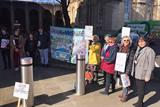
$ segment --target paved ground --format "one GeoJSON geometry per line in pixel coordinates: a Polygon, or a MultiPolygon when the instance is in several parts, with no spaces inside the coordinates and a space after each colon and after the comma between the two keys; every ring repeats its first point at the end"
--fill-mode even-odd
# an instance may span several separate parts
{"type": "MultiPolygon", "coordinates": [[[[137,98],[130,94],[130,98],[131,98],[128,102],[124,103],[119,102],[118,94],[119,95],[121,91],[117,88],[117,92],[113,93],[108,96],[102,95],[101,93],[104,89],[103,85],[101,85],[101,81],[99,82],[100,84],[92,84],[86,87],[86,94],[82,96],[76,96],[75,93],[74,89],[75,77],[75,69],[67,69],[55,67],[49,67],[47,68],[39,67],[34,69],[34,81],[35,79],[34,86],[34,103],[35,101],[34,107],[133,107],[132,104],[136,102],[137,98]]],[[[17,100],[18,99],[13,97],[13,90],[15,81],[20,81],[20,72],[15,72],[11,70],[10,71],[6,71],[2,70],[1,62],[0,64],[0,106],[3,107],[16,107],[17,100]]],[[[160,83],[158,82],[152,81],[147,85],[146,90],[145,103],[145,107],[160,107],[160,83]]]]}

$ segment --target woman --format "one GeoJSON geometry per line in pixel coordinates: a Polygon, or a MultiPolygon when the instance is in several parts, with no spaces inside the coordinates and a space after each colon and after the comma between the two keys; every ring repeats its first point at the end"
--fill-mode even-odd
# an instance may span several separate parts
{"type": "Polygon", "coordinates": [[[14,35],[11,36],[11,47],[12,59],[13,57],[12,62],[14,62],[14,65],[15,71],[18,71],[20,66],[20,57],[22,57],[24,53],[24,41],[22,35],[20,35],[20,29],[15,29],[14,35]]]}
{"type": "Polygon", "coordinates": [[[103,55],[103,58],[101,64],[101,69],[106,72],[106,77],[105,90],[105,94],[108,95],[109,95],[109,91],[110,83],[112,83],[112,92],[116,91],[115,90],[115,81],[113,77],[114,77],[114,72],[115,64],[116,56],[118,49],[118,47],[116,43],[116,38],[114,36],[110,36],[108,39],[108,46],[103,55]]]}
{"type": "MultiPolygon", "coordinates": [[[[125,74],[128,79],[130,74],[132,70],[132,68],[133,60],[136,49],[137,48],[133,45],[135,44],[132,44],[132,38],[131,40],[130,36],[124,36],[122,39],[121,44],[119,48],[119,52],[124,53],[128,54],[127,55],[126,64],[125,68],[125,72],[124,73],[120,73],[120,75],[123,74],[125,74]]],[[[119,100],[122,102],[126,102],[127,101],[128,91],[128,87],[124,88],[123,87],[122,94],[118,97],[122,98],[119,100]]]]}
{"type": "Polygon", "coordinates": [[[134,107],[143,107],[143,102],[145,91],[144,91],[146,83],[147,82],[150,80],[152,72],[154,68],[155,60],[155,53],[149,46],[148,48],[148,43],[146,38],[144,37],[140,37],[138,41],[138,47],[135,54],[134,59],[133,68],[132,66],[132,71],[131,75],[135,78],[136,84],[136,88],[138,96],[138,100],[137,103],[133,104],[136,106],[134,107]]]}
{"type": "Polygon", "coordinates": [[[37,42],[32,33],[30,33],[28,39],[26,41],[25,45],[25,49],[26,55],[32,57],[33,58],[33,62],[35,62],[36,53],[37,49],[37,42]]]}
{"type": "Polygon", "coordinates": [[[98,67],[100,63],[100,59],[101,53],[100,55],[101,49],[101,44],[97,41],[99,41],[99,37],[97,35],[93,35],[93,41],[91,41],[91,44],[89,46],[89,58],[88,62],[90,71],[94,74],[93,80],[96,81],[97,81],[98,72],[98,68],[100,67],[98,67]]]}

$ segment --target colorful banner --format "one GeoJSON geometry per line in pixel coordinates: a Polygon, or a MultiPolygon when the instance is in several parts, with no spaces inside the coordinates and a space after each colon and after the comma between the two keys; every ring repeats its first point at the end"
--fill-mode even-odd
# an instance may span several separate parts
{"type": "Polygon", "coordinates": [[[86,42],[84,38],[84,29],[77,29],[79,28],[73,29],[69,28],[55,27],[51,27],[50,31],[51,35],[51,56],[54,60],[55,59],[68,62],[70,63],[74,63],[75,65],[76,61],[76,56],[77,54],[81,54],[86,56],[86,42]]]}
{"type": "Polygon", "coordinates": [[[50,34],[51,32],[51,57],[55,59],[59,59],[58,60],[70,62],[72,50],[73,36],[73,30],[68,28],[67,28],[51,27],[50,32],[51,30],[50,34]]]}

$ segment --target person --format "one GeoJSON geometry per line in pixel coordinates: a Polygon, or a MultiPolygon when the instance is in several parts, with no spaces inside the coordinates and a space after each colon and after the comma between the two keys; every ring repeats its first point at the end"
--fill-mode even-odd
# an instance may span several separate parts
{"type": "MultiPolygon", "coordinates": [[[[130,74],[132,70],[132,65],[134,56],[136,49],[136,47],[134,43],[132,43],[132,38],[131,40],[130,36],[123,36],[121,42],[119,49],[119,52],[124,53],[128,54],[127,55],[126,64],[125,68],[125,72],[123,73],[117,71],[119,75],[125,74],[126,78],[129,78],[130,74]]],[[[126,87],[122,89],[122,93],[123,94],[119,95],[121,103],[122,102],[126,102],[127,101],[128,91],[128,87],[126,87]]]]}
{"type": "Polygon", "coordinates": [[[47,65],[48,67],[48,61],[49,47],[50,42],[49,35],[48,34],[44,32],[42,28],[40,28],[38,34],[37,38],[38,42],[37,46],[38,45],[39,52],[40,54],[41,64],[46,67],[47,65]]]}
{"type": "Polygon", "coordinates": [[[30,33],[29,36],[26,41],[25,46],[25,51],[26,55],[33,58],[33,61],[35,65],[36,52],[37,50],[37,41],[33,35],[34,34],[30,33]]]}
{"type": "MultiPolygon", "coordinates": [[[[104,37],[105,42],[101,51],[101,61],[104,59],[105,53],[108,47],[109,39],[109,38],[111,35],[110,34],[106,34],[104,37]]],[[[104,82],[104,86],[105,84],[106,79],[106,75],[105,71],[101,70],[103,72],[104,82]]]]}
{"type": "Polygon", "coordinates": [[[89,56],[88,64],[89,68],[92,73],[93,75],[94,73],[93,77],[93,81],[97,81],[98,77],[98,71],[100,62],[101,50],[101,44],[99,42],[99,37],[97,35],[93,35],[93,39],[90,44],[89,47],[89,54],[88,58],[89,56]]]}
{"type": "Polygon", "coordinates": [[[10,69],[11,68],[10,57],[10,37],[8,33],[7,34],[7,29],[4,27],[5,28],[1,28],[1,34],[0,43],[1,53],[3,61],[4,67],[4,71],[6,69],[10,69]]]}
{"type": "Polygon", "coordinates": [[[108,47],[105,52],[103,57],[104,57],[102,61],[101,62],[101,69],[106,72],[106,78],[105,89],[104,93],[105,95],[109,95],[109,91],[110,83],[112,83],[112,92],[116,91],[115,90],[115,84],[114,75],[115,71],[114,71],[116,56],[118,49],[118,45],[116,43],[116,37],[112,36],[110,36],[108,42],[108,47]]]}
{"type": "Polygon", "coordinates": [[[136,107],[143,107],[143,101],[145,93],[145,89],[146,83],[150,80],[152,72],[154,68],[155,60],[155,53],[153,49],[148,46],[148,43],[147,38],[143,37],[140,37],[138,41],[138,47],[134,56],[134,63],[133,63],[131,75],[135,78],[137,94],[138,94],[138,99],[137,103],[133,104],[136,107]]]}
{"type": "Polygon", "coordinates": [[[14,63],[14,67],[15,71],[18,71],[20,66],[20,59],[24,54],[24,40],[22,35],[20,35],[20,29],[15,29],[14,33],[15,34],[11,36],[11,50],[12,56],[13,60],[12,58],[13,61],[12,62],[14,63]]]}

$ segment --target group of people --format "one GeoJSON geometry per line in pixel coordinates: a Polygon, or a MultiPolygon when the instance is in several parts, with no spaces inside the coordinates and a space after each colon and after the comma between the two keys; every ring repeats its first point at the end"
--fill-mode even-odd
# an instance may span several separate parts
{"type": "Polygon", "coordinates": [[[13,35],[10,35],[5,27],[3,27],[1,28],[0,37],[0,49],[3,61],[4,69],[9,69],[14,68],[15,71],[18,71],[20,68],[20,58],[25,57],[32,57],[33,59],[33,64],[38,63],[36,61],[39,56],[40,61],[43,66],[48,66],[48,57],[49,51],[48,51],[50,44],[50,40],[49,35],[45,32],[44,32],[42,28],[39,28],[38,33],[30,33],[26,36],[25,36],[22,34],[20,29],[18,28],[15,29],[13,35]]]}
{"type": "Polygon", "coordinates": [[[131,84],[130,86],[122,88],[122,93],[119,97],[121,102],[125,102],[128,100],[128,96],[129,88],[132,87],[136,87],[135,90],[138,96],[138,101],[133,105],[136,107],[143,107],[143,101],[145,93],[144,92],[145,87],[146,83],[150,80],[152,72],[154,68],[155,60],[155,53],[153,49],[149,47],[149,45],[147,37],[141,36],[139,38],[137,42],[132,42],[131,36],[127,35],[122,37],[121,42],[122,43],[117,43],[116,38],[115,36],[108,34],[104,36],[105,42],[103,48],[99,41],[99,39],[97,35],[93,35],[93,39],[90,41],[89,48],[89,56],[88,65],[90,69],[94,76],[93,81],[97,81],[98,75],[98,71],[104,72],[104,80],[105,88],[103,94],[107,95],[111,94],[110,93],[109,89],[111,84],[112,92],[115,92],[115,87],[117,78],[120,78],[122,74],[129,78],[130,78],[131,84]],[[124,53],[125,53],[127,57],[126,58],[125,70],[123,73],[115,70],[115,64],[116,60],[117,52],[124,53]],[[136,84],[135,85],[135,86],[132,85],[136,84]]]}

